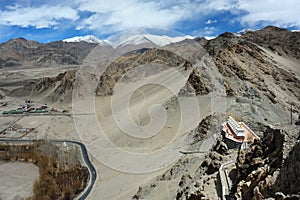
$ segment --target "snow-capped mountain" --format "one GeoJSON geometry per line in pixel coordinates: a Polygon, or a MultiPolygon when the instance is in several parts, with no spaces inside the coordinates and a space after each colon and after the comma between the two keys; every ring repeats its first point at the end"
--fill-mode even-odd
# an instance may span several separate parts
{"type": "Polygon", "coordinates": [[[118,47],[128,45],[136,45],[144,43],[150,43],[154,44],[158,46],[164,46],[169,44],[178,42],[182,41],[186,39],[193,39],[193,37],[191,36],[185,36],[171,37],[164,35],[160,36],[158,35],[146,34],[142,34],[140,35],[135,35],[128,38],[124,40],[122,39],[115,41],[113,44],[114,47],[118,47]]]}
{"type": "Polygon", "coordinates": [[[246,29],[243,29],[233,34],[237,35],[235,36],[240,36],[246,34],[246,33],[251,31],[255,31],[255,29],[248,28],[244,28],[246,29]]]}
{"type": "Polygon", "coordinates": [[[71,38],[69,38],[62,41],[67,42],[77,42],[84,41],[90,43],[97,43],[101,45],[110,46],[114,48],[120,47],[128,45],[137,45],[147,43],[159,46],[164,46],[169,44],[178,42],[182,41],[186,39],[193,39],[193,37],[191,36],[178,36],[172,37],[165,35],[140,34],[136,34],[138,35],[134,35],[127,37],[122,36],[112,38],[112,37],[105,40],[101,40],[95,36],[91,35],[83,36],[78,36],[71,38]]]}
{"type": "Polygon", "coordinates": [[[88,43],[95,43],[103,45],[107,45],[110,46],[110,45],[109,41],[101,40],[95,36],[93,35],[88,35],[84,36],[77,36],[72,38],[68,38],[63,40],[65,42],[79,42],[84,41],[88,43]]]}

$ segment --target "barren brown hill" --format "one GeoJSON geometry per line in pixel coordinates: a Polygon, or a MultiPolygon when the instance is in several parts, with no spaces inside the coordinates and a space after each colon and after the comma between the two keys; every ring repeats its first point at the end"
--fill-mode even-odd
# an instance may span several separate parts
{"type": "Polygon", "coordinates": [[[175,67],[182,66],[187,68],[191,67],[191,63],[189,63],[186,59],[171,52],[166,50],[159,49],[153,48],[155,49],[143,49],[139,51],[135,51],[131,53],[128,53],[118,58],[106,68],[106,70],[100,77],[100,79],[96,89],[96,94],[100,96],[113,95],[113,89],[115,85],[123,75],[130,70],[140,65],[152,63],[159,65],[163,65],[165,67],[175,67]]]}
{"type": "Polygon", "coordinates": [[[220,72],[224,77],[227,93],[227,95],[232,96],[240,95],[254,98],[254,96],[265,95],[274,103],[278,101],[286,101],[285,97],[290,97],[291,101],[300,101],[300,87],[299,89],[300,81],[296,74],[299,69],[299,62],[296,54],[289,53],[289,56],[283,55],[275,57],[274,53],[263,47],[268,44],[278,50],[281,49],[285,49],[290,52],[294,52],[298,47],[287,44],[295,43],[295,41],[283,42],[279,43],[271,37],[277,38],[277,41],[281,41],[282,37],[289,36],[292,41],[292,37],[297,36],[298,40],[300,39],[300,33],[293,33],[283,29],[268,27],[263,30],[251,33],[238,37],[230,33],[225,33],[210,41],[208,43],[205,47],[213,58],[220,72]],[[290,60],[295,67],[294,71],[289,69],[289,63],[284,62],[290,58],[297,58],[294,60],[290,60]],[[282,32],[285,34],[282,36],[282,32]]]}
{"type": "Polygon", "coordinates": [[[264,29],[256,31],[250,31],[243,35],[241,38],[259,45],[269,49],[275,53],[279,55],[291,57],[293,57],[299,60],[300,58],[300,48],[299,50],[300,42],[300,33],[298,32],[292,32],[282,28],[280,28],[273,26],[268,26],[264,28],[264,29]]]}
{"type": "Polygon", "coordinates": [[[46,77],[33,80],[26,84],[22,87],[16,89],[11,92],[10,91],[10,95],[18,97],[41,97],[48,101],[59,101],[70,102],[72,98],[72,92],[77,70],[72,70],[61,73],[58,76],[54,77],[46,77]]]}
{"type": "Polygon", "coordinates": [[[27,40],[23,38],[16,39],[12,39],[7,42],[0,44],[0,68],[11,67],[42,66],[65,65],[78,65],[82,63],[84,59],[87,55],[97,44],[93,44],[84,42],[76,43],[67,43],[60,41],[44,44],[34,41],[27,40]]]}

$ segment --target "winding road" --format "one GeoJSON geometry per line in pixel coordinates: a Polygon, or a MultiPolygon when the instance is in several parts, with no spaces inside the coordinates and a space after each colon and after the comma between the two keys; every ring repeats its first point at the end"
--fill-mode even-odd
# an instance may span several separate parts
{"type": "MultiPolygon", "coordinates": [[[[68,143],[72,143],[80,146],[83,158],[84,161],[89,171],[90,175],[90,183],[80,195],[76,197],[76,199],[81,200],[82,200],[86,199],[92,190],[94,186],[95,182],[97,178],[97,172],[95,168],[91,162],[89,158],[89,157],[87,149],[84,144],[78,141],[68,140],[49,140],[47,141],[58,143],[64,143],[64,142],[68,143]]],[[[16,139],[12,139],[6,140],[8,139],[0,139],[0,142],[22,142],[27,143],[25,142],[32,143],[37,141],[39,140],[28,140],[16,139]]]]}

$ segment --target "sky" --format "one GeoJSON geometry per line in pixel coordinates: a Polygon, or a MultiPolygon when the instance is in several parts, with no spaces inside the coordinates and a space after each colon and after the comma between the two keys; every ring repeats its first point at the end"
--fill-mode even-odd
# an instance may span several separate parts
{"type": "Polygon", "coordinates": [[[0,7],[0,42],[5,42],[12,38],[22,37],[30,40],[34,40],[45,43],[72,37],[86,35],[94,35],[101,39],[105,39],[114,34],[136,28],[143,28],[147,27],[164,28],[176,31],[186,35],[201,37],[205,36],[212,37],[216,36],[224,32],[238,32],[242,30],[253,30],[260,29],[268,25],[272,25],[294,30],[300,30],[300,5],[299,0],[287,0],[283,1],[275,0],[160,0],[63,0],[1,0],[0,7]]]}

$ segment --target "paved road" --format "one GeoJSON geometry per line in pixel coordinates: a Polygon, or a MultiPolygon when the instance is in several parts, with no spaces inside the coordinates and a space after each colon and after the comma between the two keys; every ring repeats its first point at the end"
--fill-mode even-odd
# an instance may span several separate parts
{"type": "MultiPolygon", "coordinates": [[[[81,195],[77,197],[77,199],[82,200],[86,199],[90,193],[94,186],[95,182],[97,178],[97,173],[95,168],[91,162],[89,158],[88,152],[84,144],[78,141],[66,140],[47,140],[51,142],[62,143],[66,142],[68,143],[72,143],[80,146],[81,148],[82,153],[84,161],[85,162],[90,174],[90,183],[81,195]]],[[[34,142],[39,140],[31,140],[13,139],[8,140],[6,139],[0,139],[0,141],[17,142],[34,142]]]]}

